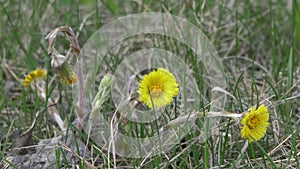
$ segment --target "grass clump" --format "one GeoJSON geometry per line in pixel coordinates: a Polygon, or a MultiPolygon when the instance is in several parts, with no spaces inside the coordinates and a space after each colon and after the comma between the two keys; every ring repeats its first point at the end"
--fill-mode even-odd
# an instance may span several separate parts
{"type": "MultiPolygon", "coordinates": [[[[121,167],[146,168],[299,168],[299,98],[300,78],[299,59],[297,58],[299,42],[299,3],[295,1],[270,1],[262,2],[225,0],[221,1],[169,1],[160,2],[150,1],[115,2],[105,1],[90,2],[82,1],[75,3],[68,1],[32,1],[28,2],[0,1],[0,11],[2,16],[0,20],[1,60],[0,83],[0,96],[1,167],[19,168],[23,165],[27,167],[45,167],[29,160],[40,150],[38,145],[44,143],[54,149],[51,158],[54,163],[48,164],[48,167],[69,168],[75,165],[81,168],[121,167]],[[90,139],[91,135],[81,130],[80,122],[86,120],[86,107],[74,103],[72,89],[68,84],[84,85],[78,72],[79,46],[84,44],[97,30],[118,17],[141,12],[156,12],[169,13],[186,19],[204,32],[216,49],[224,67],[226,78],[226,88],[217,89],[217,91],[226,94],[227,100],[218,112],[207,111],[212,100],[209,96],[212,89],[208,85],[212,82],[205,77],[208,73],[193,51],[175,39],[158,35],[139,35],[126,39],[120,44],[113,46],[102,63],[103,67],[97,69],[94,81],[98,85],[106,74],[113,74],[120,62],[130,54],[145,48],[158,47],[181,56],[193,71],[196,82],[203,96],[199,95],[201,108],[185,117],[176,121],[180,107],[177,103],[182,99],[179,95],[165,111],[159,121],[150,125],[130,122],[122,118],[122,113],[117,111],[108,89],[103,90],[98,96],[105,96],[94,109],[105,114],[105,121],[98,121],[100,126],[117,118],[123,120],[118,122],[121,131],[129,136],[146,138],[163,129],[169,129],[179,124],[190,116],[195,117],[195,126],[168,152],[155,156],[147,156],[140,158],[127,158],[119,156],[110,149],[97,146],[97,140],[90,139]],[[258,108],[262,103],[267,106],[269,114],[269,125],[264,136],[250,143],[241,137],[241,120],[250,107],[258,108]],[[69,34],[59,34],[54,46],[57,52],[49,52],[49,41],[45,39],[46,35],[56,28],[66,24],[74,31],[72,37],[78,39],[77,44],[68,40],[69,34]],[[42,83],[30,84],[28,89],[22,83],[25,75],[39,68],[44,68],[48,73],[42,83]],[[202,142],[201,133],[205,122],[202,117],[218,116],[220,121],[207,141],[202,142]],[[53,63],[53,59],[63,55],[68,64],[67,75],[56,68],[62,65],[61,61],[53,63]],[[65,78],[67,83],[60,83],[57,73],[65,78]]],[[[131,94],[133,106],[148,110],[147,106],[138,100],[138,95],[131,94]]],[[[94,86],[94,97],[98,89],[94,86]]]]}

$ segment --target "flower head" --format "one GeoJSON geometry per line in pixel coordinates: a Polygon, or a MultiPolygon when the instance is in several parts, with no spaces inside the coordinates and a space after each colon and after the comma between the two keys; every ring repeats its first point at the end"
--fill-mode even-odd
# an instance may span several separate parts
{"type": "Polygon", "coordinates": [[[178,85],[174,76],[167,70],[163,68],[158,68],[160,69],[155,70],[144,76],[139,86],[140,97],[141,101],[145,103],[149,108],[153,108],[153,107],[157,108],[170,104],[173,98],[174,97],[178,95],[179,91],[178,85]]]}
{"type": "Polygon", "coordinates": [[[46,79],[47,75],[47,71],[43,69],[37,69],[33,71],[28,74],[25,78],[23,82],[23,84],[25,87],[29,87],[31,83],[32,82],[36,80],[46,79]]]}
{"type": "Polygon", "coordinates": [[[66,84],[71,85],[78,82],[78,78],[76,74],[74,72],[74,68],[68,63],[66,62],[64,63],[60,66],[55,68],[57,73],[59,76],[61,80],[61,82],[66,84]]]}
{"type": "Polygon", "coordinates": [[[73,84],[77,82],[78,82],[78,78],[76,74],[74,73],[74,69],[67,61],[65,56],[61,55],[55,50],[54,51],[52,57],[51,66],[55,69],[61,80],[61,82],[65,83],[69,85],[73,84]]]}
{"type": "Polygon", "coordinates": [[[243,138],[246,138],[250,141],[248,142],[257,141],[260,139],[265,135],[267,128],[269,124],[268,119],[269,121],[269,116],[268,109],[264,106],[266,105],[262,105],[257,109],[256,110],[252,107],[251,106],[250,113],[247,112],[245,117],[241,120],[243,121],[240,123],[244,125],[241,131],[241,134],[243,138]]]}

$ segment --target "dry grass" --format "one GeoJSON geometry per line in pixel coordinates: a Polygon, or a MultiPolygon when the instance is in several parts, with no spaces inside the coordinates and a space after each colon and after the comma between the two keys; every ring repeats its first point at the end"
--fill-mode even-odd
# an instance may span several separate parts
{"type": "MultiPolygon", "coordinates": [[[[0,22],[1,60],[0,83],[2,95],[0,99],[1,167],[21,168],[23,160],[32,161],[32,154],[39,155],[46,157],[39,148],[43,144],[50,146],[45,152],[49,153],[53,163],[48,165],[53,168],[65,167],[96,168],[219,168],[300,168],[299,122],[300,74],[298,52],[299,43],[300,11],[298,2],[272,1],[261,2],[250,0],[237,2],[232,0],[212,1],[149,1],[111,2],[107,1],[74,3],[70,1],[35,1],[17,2],[0,0],[1,18],[0,22]],[[168,13],[185,18],[203,31],[212,42],[223,62],[225,68],[227,88],[222,89],[230,94],[223,109],[232,112],[241,113],[245,111],[251,106],[255,106],[263,103],[268,106],[270,113],[270,126],[265,137],[257,143],[248,144],[240,137],[240,124],[233,120],[227,119],[222,119],[214,133],[206,142],[200,142],[199,129],[192,130],[184,139],[169,152],[158,156],[135,159],[120,157],[96,147],[92,141],[86,146],[87,135],[83,134],[81,139],[76,139],[76,135],[71,133],[76,130],[76,117],[73,107],[70,87],[59,83],[53,70],[50,65],[51,60],[47,52],[47,42],[44,37],[53,29],[62,25],[67,25],[73,28],[81,46],[93,33],[104,25],[120,16],[134,13],[154,11],[168,13]],[[44,112],[37,121],[29,143],[30,147],[23,155],[14,152],[13,143],[18,139],[21,132],[27,130],[35,119],[36,113],[46,108],[48,104],[39,98],[37,91],[25,89],[21,83],[24,75],[39,67],[46,68],[49,72],[47,83],[47,97],[51,97],[54,102],[61,118],[66,119],[65,123],[69,132],[68,137],[63,136],[57,124],[44,112]]],[[[133,51],[155,45],[165,47],[163,42],[151,41],[153,37],[146,35],[145,39],[137,38],[145,43],[135,43],[129,40],[118,46],[110,54],[115,60],[108,61],[105,70],[99,72],[100,76],[114,69],[120,58],[133,51]]],[[[72,55],[68,42],[61,38],[56,42],[60,51],[70,56],[71,63],[74,64],[76,59],[72,55]]],[[[167,44],[179,54],[194,54],[178,42],[167,44]]],[[[32,162],[31,168],[41,168],[44,164],[32,162]]],[[[191,64],[196,69],[199,65],[191,60],[191,64]]],[[[31,163],[23,163],[28,169],[31,163]]]]}

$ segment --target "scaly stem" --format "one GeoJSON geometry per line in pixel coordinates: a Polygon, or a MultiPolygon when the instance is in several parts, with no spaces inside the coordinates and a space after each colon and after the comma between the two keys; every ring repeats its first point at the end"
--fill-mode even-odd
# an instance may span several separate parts
{"type": "MultiPolygon", "coordinates": [[[[46,39],[49,39],[48,53],[51,55],[54,49],[54,45],[55,39],[58,33],[61,32],[66,33],[70,42],[70,46],[73,52],[76,54],[77,58],[77,73],[79,84],[79,96],[78,100],[79,104],[79,108],[81,111],[76,113],[84,113],[83,109],[84,107],[84,83],[82,65],[82,61],[80,51],[80,47],[77,40],[76,36],[71,28],[67,26],[62,26],[57,28],[52,31],[47,35],[46,39]]],[[[82,118],[80,118],[85,116],[82,114],[78,115],[77,116],[79,122],[77,126],[80,131],[82,128],[83,127],[79,124],[82,122],[82,118]]]]}

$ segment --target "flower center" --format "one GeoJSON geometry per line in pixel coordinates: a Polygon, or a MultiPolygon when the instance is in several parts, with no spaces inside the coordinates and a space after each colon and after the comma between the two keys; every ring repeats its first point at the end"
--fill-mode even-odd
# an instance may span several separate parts
{"type": "Polygon", "coordinates": [[[152,86],[151,84],[150,90],[150,94],[155,97],[158,97],[162,91],[163,87],[161,84],[153,84],[152,86]]]}
{"type": "Polygon", "coordinates": [[[255,128],[257,124],[259,121],[259,119],[255,117],[254,117],[250,119],[248,125],[250,129],[251,129],[255,128]]]}

